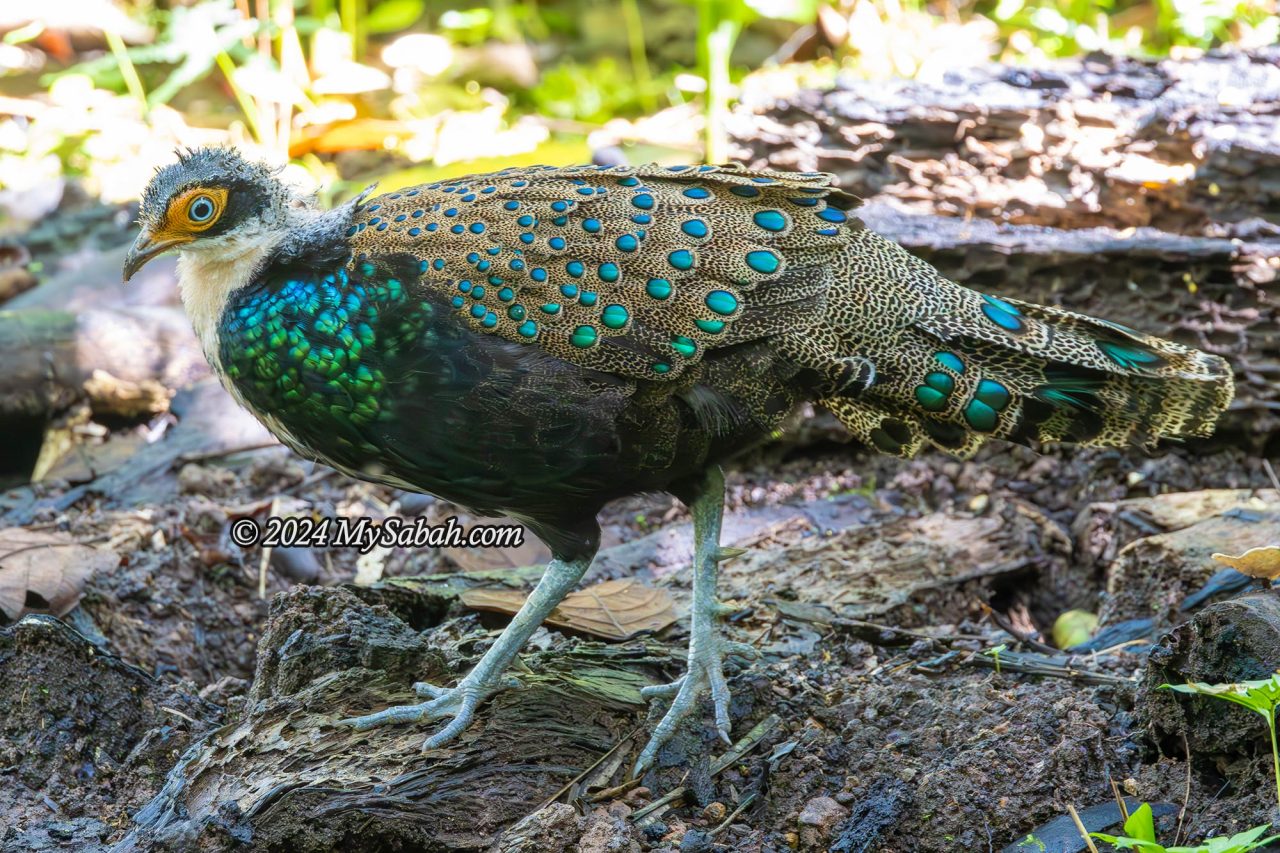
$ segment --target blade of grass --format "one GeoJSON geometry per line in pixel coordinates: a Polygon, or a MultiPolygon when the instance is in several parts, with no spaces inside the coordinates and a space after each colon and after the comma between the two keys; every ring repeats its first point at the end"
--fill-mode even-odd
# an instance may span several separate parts
{"type": "Polygon", "coordinates": [[[145,90],[135,67],[119,34],[110,30],[104,30],[104,35],[112,54],[116,61],[129,93],[140,103],[144,117],[149,113],[149,107],[145,90]]]}
{"type": "Polygon", "coordinates": [[[626,25],[632,70],[642,107],[646,114],[651,114],[657,111],[657,106],[653,91],[653,81],[647,57],[643,22],[637,0],[621,0],[621,9],[626,25]]]}
{"type": "Polygon", "coordinates": [[[234,80],[235,66],[229,55],[224,51],[220,51],[215,58],[215,62],[223,73],[254,137],[260,143],[265,143],[265,138],[258,120],[256,109],[252,100],[234,80]]]}

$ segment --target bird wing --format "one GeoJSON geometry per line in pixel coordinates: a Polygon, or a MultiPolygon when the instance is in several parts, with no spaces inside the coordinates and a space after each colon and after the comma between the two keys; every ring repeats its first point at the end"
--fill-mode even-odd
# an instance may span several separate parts
{"type": "Polygon", "coordinates": [[[355,209],[350,235],[356,265],[395,255],[414,261],[425,286],[439,291],[473,330],[537,348],[572,363],[634,379],[673,380],[698,363],[708,351],[809,326],[824,309],[825,294],[836,272],[838,254],[862,223],[846,213],[857,201],[833,188],[829,174],[748,171],[738,166],[649,167],[536,167],[454,179],[371,198],[355,209]]]}

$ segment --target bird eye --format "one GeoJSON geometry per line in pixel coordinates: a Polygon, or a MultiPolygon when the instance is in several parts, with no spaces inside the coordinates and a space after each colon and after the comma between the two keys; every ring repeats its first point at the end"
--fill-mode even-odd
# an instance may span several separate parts
{"type": "Polygon", "coordinates": [[[194,198],[188,206],[188,215],[191,221],[198,224],[202,224],[211,220],[216,212],[216,206],[212,198],[206,195],[199,195],[194,198]]]}

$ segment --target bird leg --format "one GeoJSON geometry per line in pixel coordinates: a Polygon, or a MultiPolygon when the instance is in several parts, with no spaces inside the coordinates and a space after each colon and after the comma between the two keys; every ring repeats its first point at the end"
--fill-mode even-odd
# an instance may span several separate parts
{"type": "Polygon", "coordinates": [[[695,548],[693,565],[694,583],[686,674],[669,684],[645,688],[641,692],[644,697],[674,696],[671,706],[656,727],[637,761],[633,774],[638,776],[654,763],[658,751],[675,732],[680,722],[693,710],[700,694],[708,687],[714,703],[717,732],[726,744],[730,744],[729,691],[723,671],[723,656],[730,654],[751,658],[758,657],[758,652],[750,645],[728,641],[721,635],[716,621],[734,610],[720,603],[716,596],[718,562],[743,553],[740,549],[720,548],[719,541],[723,511],[724,489],[723,473],[713,466],[690,506],[694,527],[695,548]]]}
{"type": "Polygon", "coordinates": [[[454,688],[444,688],[422,682],[414,684],[414,691],[427,702],[391,707],[379,712],[343,720],[339,723],[362,731],[390,723],[418,722],[425,719],[452,718],[442,729],[424,742],[422,750],[434,749],[453,739],[469,726],[480,703],[498,691],[520,685],[518,679],[504,674],[528,639],[562,600],[580,581],[592,561],[590,556],[569,561],[552,560],[536,587],[507,627],[478,663],[454,688]]]}

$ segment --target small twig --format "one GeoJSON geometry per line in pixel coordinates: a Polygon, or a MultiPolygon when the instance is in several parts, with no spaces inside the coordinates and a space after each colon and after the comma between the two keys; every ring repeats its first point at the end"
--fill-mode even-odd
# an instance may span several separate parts
{"type": "Polygon", "coordinates": [[[709,833],[713,837],[721,832],[729,826],[747,807],[753,803],[757,796],[756,792],[752,792],[740,802],[736,808],[716,827],[709,833]]]}
{"type": "Polygon", "coordinates": [[[179,454],[174,461],[181,464],[192,463],[201,463],[220,459],[239,454],[266,449],[284,447],[279,441],[272,441],[238,446],[219,450],[204,452],[179,454]]]}
{"type": "Polygon", "coordinates": [[[1262,464],[1271,482],[1273,487],[1276,491],[1280,492],[1280,478],[1269,460],[1263,457],[1262,464]]]}
{"type": "Polygon", "coordinates": [[[194,725],[198,725],[199,724],[197,720],[186,714],[175,709],[165,706],[160,706],[160,710],[171,714],[185,720],[194,725]]]}
{"type": "Polygon", "coordinates": [[[1088,832],[1084,826],[1072,804],[1067,804],[1067,808],[1070,815],[1077,828],[1078,831],[1091,853],[1099,853],[1088,832]]]}
{"type": "Polygon", "coordinates": [[[1044,643],[1017,629],[1005,615],[996,611],[985,602],[978,600],[978,605],[998,626],[1019,641],[1027,645],[1036,651],[1045,654],[1060,654],[1062,650],[1044,643]]]}
{"type": "Polygon", "coordinates": [[[1175,833],[1174,846],[1179,845],[1182,834],[1184,821],[1189,805],[1192,781],[1191,758],[1189,744],[1185,730],[1181,734],[1184,745],[1184,756],[1187,770],[1184,794],[1184,801],[1180,810],[1177,829],[1175,833]]]}
{"type": "Polygon", "coordinates": [[[586,801],[593,804],[613,799],[625,794],[631,790],[639,786],[641,782],[641,778],[637,777],[628,780],[619,785],[604,789],[588,797],[586,801]]]}
{"type": "Polygon", "coordinates": [[[1115,799],[1123,822],[1127,822],[1129,818],[1129,814],[1128,809],[1120,790],[1119,786],[1111,775],[1108,768],[1107,777],[1115,799]]]}

